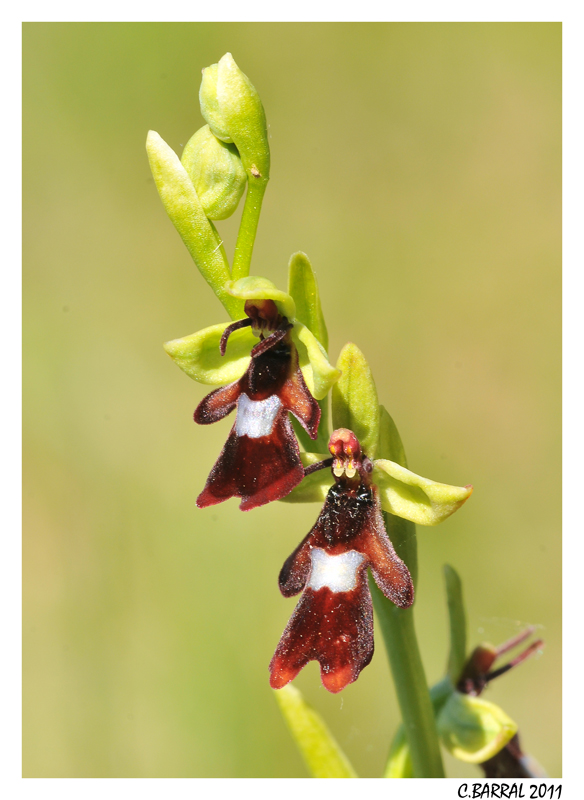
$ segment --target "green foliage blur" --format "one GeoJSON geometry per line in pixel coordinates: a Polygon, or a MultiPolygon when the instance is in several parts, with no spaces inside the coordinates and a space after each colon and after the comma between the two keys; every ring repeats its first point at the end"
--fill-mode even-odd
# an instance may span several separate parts
{"type": "MultiPolygon", "coordinates": [[[[556,23],[27,23],[23,26],[24,212],[24,775],[28,777],[303,777],[307,775],[268,686],[268,663],[295,603],[279,594],[276,578],[282,563],[317,518],[319,506],[279,504],[241,514],[235,500],[200,512],[194,502],[230,430],[230,420],[205,428],[194,425],[191,413],[208,390],[182,374],[162,350],[162,343],[227,319],[164,212],[148,168],[144,138],[154,128],[178,153],[203,122],[197,101],[202,69],[229,51],[259,91],[269,123],[272,168],[251,269],[286,289],[288,259],[297,249],[307,252],[317,272],[334,362],[346,340],[355,341],[371,364],[380,397],[398,425],[412,471],[444,483],[475,486],[474,495],[458,513],[436,528],[418,528],[417,629],[429,683],[445,673],[449,624],[441,565],[451,563],[462,576],[469,619],[469,648],[484,639],[496,644],[532,623],[546,643],[545,654],[493,683],[486,695],[518,723],[523,745],[555,778],[561,775],[560,483],[561,25],[556,23]]],[[[335,697],[323,689],[313,662],[295,683],[324,718],[361,777],[379,776],[400,719],[379,629],[376,656],[357,682],[335,697]]],[[[240,213],[218,225],[231,257],[240,213]]],[[[480,776],[478,768],[445,757],[449,776],[480,776]]]]}

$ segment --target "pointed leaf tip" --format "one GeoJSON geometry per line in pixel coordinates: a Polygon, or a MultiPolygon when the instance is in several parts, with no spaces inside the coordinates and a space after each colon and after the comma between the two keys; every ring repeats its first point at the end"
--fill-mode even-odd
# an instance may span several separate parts
{"type": "Polygon", "coordinates": [[[289,729],[312,776],[316,778],[354,778],[358,777],[346,756],[328,729],[321,717],[304,699],[299,690],[289,684],[273,692],[289,729]]]}
{"type": "Polygon", "coordinates": [[[461,579],[455,569],[446,563],[443,567],[446,586],[450,631],[450,648],[448,662],[448,675],[453,685],[458,683],[466,661],[466,652],[467,646],[466,615],[464,605],[461,579]]]}

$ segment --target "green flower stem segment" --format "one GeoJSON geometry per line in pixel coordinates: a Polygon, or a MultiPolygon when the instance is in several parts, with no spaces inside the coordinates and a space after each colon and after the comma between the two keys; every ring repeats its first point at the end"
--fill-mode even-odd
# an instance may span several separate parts
{"type": "MultiPolygon", "coordinates": [[[[433,709],[415,632],[413,612],[415,607],[400,609],[387,600],[371,582],[374,607],[380,623],[391,667],[409,748],[414,777],[445,777],[433,709]]],[[[383,516],[388,534],[399,556],[409,568],[414,584],[417,589],[417,548],[415,523],[385,512],[383,516]]],[[[379,455],[407,469],[407,462],[401,438],[393,420],[383,405],[380,409],[379,442],[379,455]]]]}
{"type": "MultiPolygon", "coordinates": [[[[415,632],[413,614],[413,607],[403,610],[396,607],[383,595],[370,579],[370,586],[375,610],[378,617],[387,651],[410,751],[414,777],[433,778],[445,777],[434,716],[415,632]]],[[[386,525],[390,516],[384,513],[386,525]]],[[[388,527],[388,535],[392,537],[392,531],[388,527]]]]}
{"type": "Polygon", "coordinates": [[[222,246],[215,229],[205,214],[190,177],[174,152],[155,131],[149,131],[146,144],[151,170],[164,207],[201,273],[233,319],[237,319],[243,317],[243,302],[226,292],[226,285],[230,279],[229,266],[222,246]]]}
{"type": "Polygon", "coordinates": [[[264,195],[267,185],[267,181],[253,177],[248,178],[248,187],[240,224],[235,250],[232,271],[232,277],[234,281],[249,275],[254,244],[264,195]]]}
{"type": "Polygon", "coordinates": [[[274,692],[275,696],[285,720],[311,774],[314,778],[354,778],[358,777],[346,756],[329,731],[321,717],[307,704],[302,695],[296,688],[290,684],[274,692]]]}

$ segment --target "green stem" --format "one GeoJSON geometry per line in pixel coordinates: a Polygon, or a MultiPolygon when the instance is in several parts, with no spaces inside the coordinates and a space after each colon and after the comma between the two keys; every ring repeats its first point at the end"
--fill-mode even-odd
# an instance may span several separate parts
{"type": "Polygon", "coordinates": [[[249,275],[252,255],[261,209],[263,198],[267,185],[267,180],[259,180],[251,176],[248,180],[248,187],[238,234],[235,250],[231,276],[234,281],[249,275]]]}
{"type": "MultiPolygon", "coordinates": [[[[381,593],[374,582],[370,580],[374,605],[382,630],[411,755],[414,777],[425,778],[440,778],[445,776],[430,696],[414,628],[413,606],[408,609],[399,609],[381,593]]],[[[417,582],[417,548],[414,525],[393,515],[384,513],[384,517],[388,534],[398,554],[409,567],[415,586],[417,582]]]]}

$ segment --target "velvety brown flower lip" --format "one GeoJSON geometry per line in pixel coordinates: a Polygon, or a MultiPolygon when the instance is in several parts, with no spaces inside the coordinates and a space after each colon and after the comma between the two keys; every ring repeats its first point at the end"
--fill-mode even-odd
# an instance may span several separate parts
{"type": "Polygon", "coordinates": [[[356,679],[371,660],[374,648],[372,603],[367,581],[367,568],[371,569],[374,578],[381,591],[400,608],[408,608],[414,601],[414,588],[408,569],[395,552],[385,530],[377,490],[370,482],[369,460],[362,455],[355,435],[342,429],[334,432],[328,447],[333,455],[332,467],[336,482],[329,491],[323,508],[313,528],[284,564],[279,577],[280,591],[287,597],[303,592],[300,600],[283,634],[270,664],[270,684],[274,689],[283,688],[311,659],[320,662],[322,684],[331,692],[337,692],[356,679]]]}
{"type": "MultiPolygon", "coordinates": [[[[240,510],[248,510],[286,496],[304,477],[298,444],[288,417],[288,412],[294,414],[312,438],[316,438],[321,414],[320,407],[307,388],[298,363],[298,355],[289,335],[291,325],[285,317],[281,317],[272,301],[262,301],[261,305],[246,303],[246,311],[250,311],[249,324],[260,333],[260,340],[251,352],[251,361],[245,374],[237,381],[212,392],[204,398],[195,411],[194,418],[198,424],[211,424],[221,419],[237,408],[236,421],[197,501],[199,509],[216,504],[235,496],[241,498],[240,510]]],[[[224,352],[229,334],[248,321],[242,320],[227,327],[219,348],[224,352]]]]}

